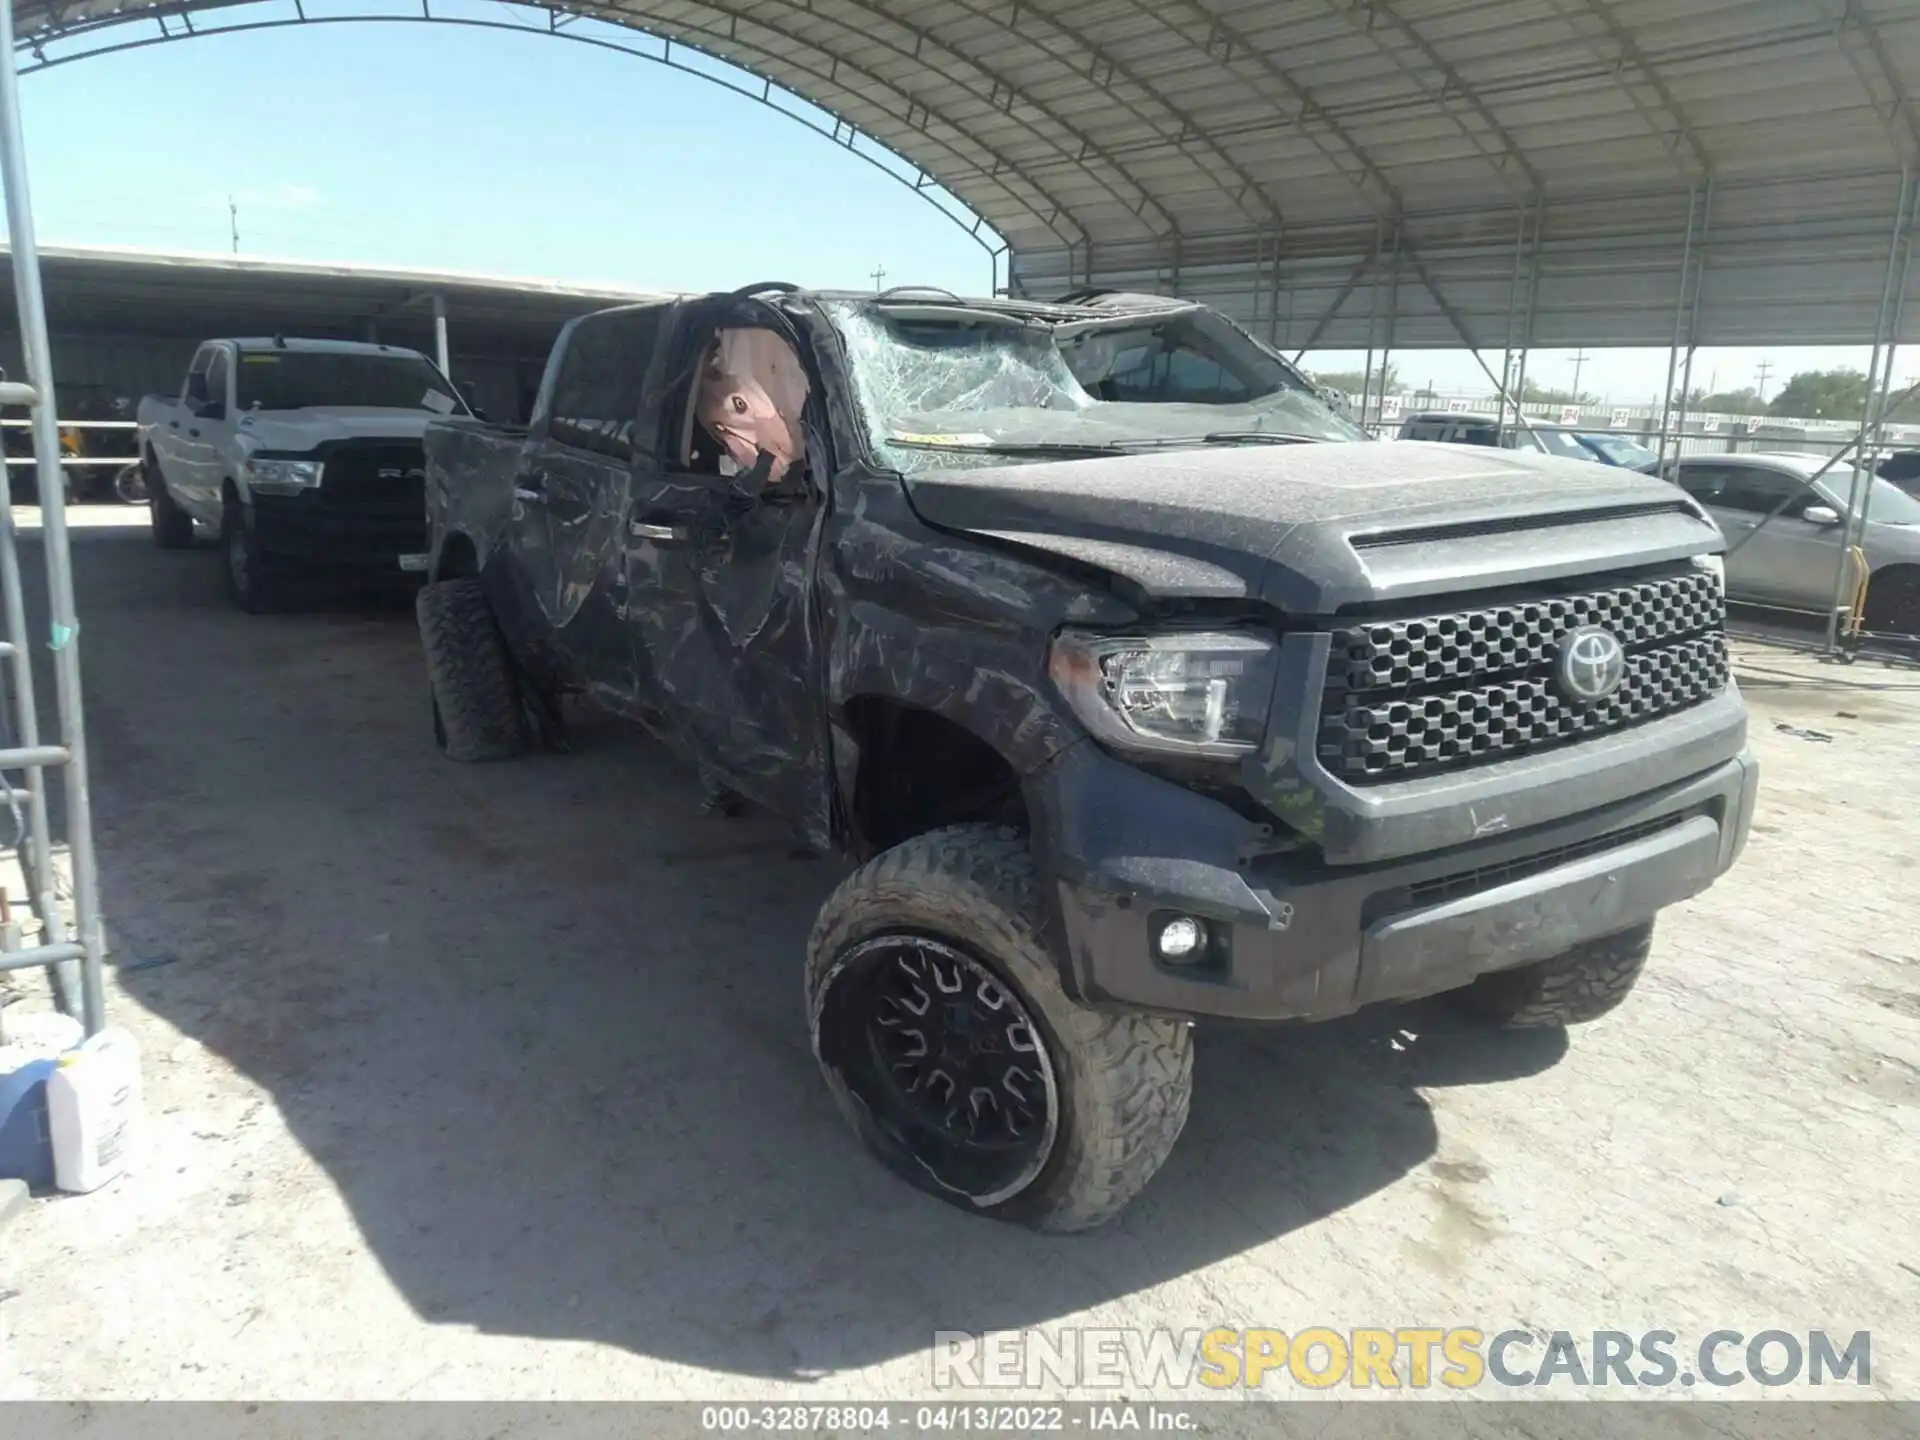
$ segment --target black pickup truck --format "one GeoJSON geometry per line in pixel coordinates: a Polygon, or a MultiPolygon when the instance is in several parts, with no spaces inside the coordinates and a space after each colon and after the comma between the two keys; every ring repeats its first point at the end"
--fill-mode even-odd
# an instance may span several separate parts
{"type": "Polygon", "coordinates": [[[1366,441],[1289,366],[1209,310],[1177,302],[1041,304],[917,291],[845,296],[766,286],[582,317],[561,336],[526,431],[448,419],[427,430],[430,580],[418,600],[439,743],[456,760],[502,759],[561,734],[561,696],[580,693],[647,726],[692,761],[715,796],[777,811],[812,844],[864,860],[822,907],[805,962],[808,1021],[826,1082],[855,1129],[903,1177],[963,1207],[1058,1230],[1112,1217],[1164,1162],[1188,1114],[1195,1018],[1315,1019],[1446,990],[1498,1024],[1563,1026],[1608,1012],[1642,972],[1658,910],[1705,889],[1734,862],[1747,834],[1757,775],[1725,645],[1719,532],[1687,495],[1630,471],[1495,450],[1366,441]]]}

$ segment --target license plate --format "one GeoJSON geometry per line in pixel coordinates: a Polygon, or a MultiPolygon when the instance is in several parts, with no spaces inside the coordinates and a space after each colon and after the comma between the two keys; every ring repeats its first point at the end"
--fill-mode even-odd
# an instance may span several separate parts
{"type": "Polygon", "coordinates": [[[399,568],[403,571],[410,572],[423,572],[427,569],[429,557],[425,552],[420,554],[403,554],[398,557],[399,568]]]}

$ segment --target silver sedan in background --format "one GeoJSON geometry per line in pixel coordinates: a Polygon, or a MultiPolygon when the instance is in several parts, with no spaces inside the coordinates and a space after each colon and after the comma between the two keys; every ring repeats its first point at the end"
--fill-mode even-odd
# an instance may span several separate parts
{"type": "Polygon", "coordinates": [[[1795,453],[1684,456],[1669,470],[1670,477],[1707,508],[1728,539],[1726,579],[1728,598],[1737,602],[1825,614],[1833,600],[1835,577],[1846,535],[1849,505],[1871,493],[1861,540],[1871,575],[1866,608],[1866,628],[1875,632],[1920,635],[1920,502],[1894,485],[1841,461],[1815,479],[1825,460],[1795,453]]]}

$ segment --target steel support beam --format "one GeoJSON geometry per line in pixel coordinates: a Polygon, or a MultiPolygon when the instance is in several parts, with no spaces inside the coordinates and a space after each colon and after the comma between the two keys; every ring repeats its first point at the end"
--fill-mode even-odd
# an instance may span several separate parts
{"type": "Polygon", "coordinates": [[[5,467],[0,466],[0,596],[12,645],[19,745],[15,764],[27,769],[29,797],[28,841],[34,849],[30,871],[47,954],[54,962],[56,995],[69,999],[72,957],[66,919],[55,886],[43,770],[50,764],[61,770],[80,966],[81,1014],[89,1035],[104,1028],[103,966],[105,947],[92,828],[77,619],[66,517],[55,386],[21,124],[11,5],[0,7],[0,183],[3,187],[19,332],[32,399],[29,414],[36,459],[47,597],[47,621],[61,737],[58,747],[40,746],[26,624],[5,467]]]}
{"type": "Polygon", "coordinates": [[[1676,298],[1673,338],[1669,348],[1669,363],[1660,408],[1658,452],[1663,469],[1668,459],[1667,451],[1673,404],[1673,391],[1678,379],[1679,353],[1688,310],[1695,238],[1700,200],[1700,189],[1697,185],[1690,188],[1686,231],[1683,244],[1676,298]]]}
{"type": "Polygon", "coordinates": [[[1888,255],[1874,345],[1868,371],[1861,428],[1854,445],[1856,464],[1842,536],[1843,543],[1834,579],[1832,600],[1826,619],[1826,642],[1829,654],[1839,650],[1840,607],[1847,593],[1854,548],[1863,544],[1871,508],[1873,471],[1891,383],[1891,366],[1897,343],[1898,316],[1904,304],[1904,281],[1908,272],[1902,260],[1910,239],[1915,203],[1914,173],[1910,166],[1902,175],[1893,236],[1888,255]]]}

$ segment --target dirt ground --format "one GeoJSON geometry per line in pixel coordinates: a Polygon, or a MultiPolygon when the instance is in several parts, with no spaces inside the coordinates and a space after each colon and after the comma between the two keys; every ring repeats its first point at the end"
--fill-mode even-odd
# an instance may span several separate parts
{"type": "Polygon", "coordinates": [[[332,601],[298,614],[249,619],[226,606],[214,554],[155,551],[136,512],[101,510],[75,536],[104,904],[126,970],[109,975],[110,1014],[143,1045],[149,1112],[131,1173],[95,1196],[44,1198],[0,1238],[0,1398],[829,1398],[926,1396],[934,1331],[1109,1326],[1474,1326],[1485,1330],[1872,1331],[1872,1393],[1920,1400],[1920,672],[1825,665],[1772,648],[1742,647],[1740,671],[1765,772],[1755,836],[1734,876],[1663,921],[1650,974],[1621,1013],[1574,1034],[1488,1034],[1427,1003],[1313,1028],[1201,1030],[1193,1120],[1167,1168],[1119,1223],[1091,1235],[1053,1239],[963,1216],[892,1179],[857,1149],[814,1072],[801,1011],[800,947],[837,865],[801,857],[774,823],[702,816],[692,780],[648,742],[583,719],[574,755],[456,768],[434,754],[412,614],[404,604],[332,601]]]}

